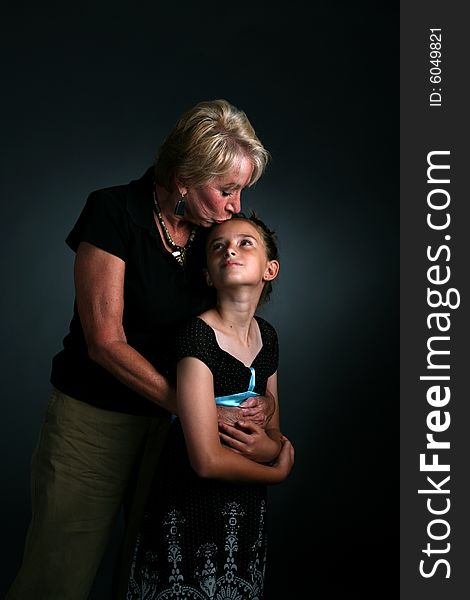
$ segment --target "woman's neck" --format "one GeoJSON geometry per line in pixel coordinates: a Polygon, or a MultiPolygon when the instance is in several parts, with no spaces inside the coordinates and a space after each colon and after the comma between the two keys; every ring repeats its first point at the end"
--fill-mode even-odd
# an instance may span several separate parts
{"type": "Polygon", "coordinates": [[[187,230],[190,225],[182,216],[175,215],[175,207],[178,199],[177,194],[169,192],[164,188],[156,183],[155,190],[156,198],[161,211],[161,213],[166,224],[174,233],[183,230],[187,230]]]}

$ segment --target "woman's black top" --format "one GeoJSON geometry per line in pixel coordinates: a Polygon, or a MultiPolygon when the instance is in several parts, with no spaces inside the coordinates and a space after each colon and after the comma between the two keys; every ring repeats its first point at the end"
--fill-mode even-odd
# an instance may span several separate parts
{"type": "MultiPolygon", "coordinates": [[[[209,305],[207,289],[202,277],[203,255],[203,236],[201,230],[188,251],[186,268],[182,268],[176,260],[164,247],[153,216],[153,168],[149,168],[143,177],[128,184],[99,190],[91,193],[74,227],[65,241],[76,252],[80,242],[87,242],[122,259],[125,263],[123,326],[128,343],[147,359],[163,374],[169,374],[170,349],[176,329],[181,322],[206,310],[209,305]]],[[[74,312],[69,331],[63,341],[63,349],[53,357],[51,383],[62,392],[76,399],[104,409],[140,415],[167,414],[164,410],[133,391],[89,358],[75,301],[74,312]]]]}

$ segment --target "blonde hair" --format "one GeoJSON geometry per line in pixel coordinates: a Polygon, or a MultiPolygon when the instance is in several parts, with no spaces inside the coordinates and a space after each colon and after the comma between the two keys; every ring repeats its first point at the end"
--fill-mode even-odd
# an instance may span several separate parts
{"type": "Polygon", "coordinates": [[[173,191],[175,179],[178,178],[184,185],[196,187],[202,185],[214,177],[221,176],[237,165],[242,157],[248,158],[254,167],[248,186],[252,186],[262,175],[269,159],[269,154],[257,136],[245,113],[223,99],[199,102],[182,115],[161,146],[155,164],[155,181],[169,191],[173,191]]]}

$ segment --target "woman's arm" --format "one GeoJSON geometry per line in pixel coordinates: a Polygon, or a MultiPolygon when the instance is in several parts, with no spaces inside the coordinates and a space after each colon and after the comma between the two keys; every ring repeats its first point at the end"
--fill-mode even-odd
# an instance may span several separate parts
{"type": "Polygon", "coordinates": [[[124,305],[124,284],[125,262],[119,258],[86,242],[81,242],[78,248],[75,263],[75,281],[77,306],[90,358],[102,366],[123,383],[138,393],[171,412],[175,412],[176,406],[174,390],[165,377],[158,372],[144,357],[128,344],[122,324],[124,305]]]}
{"type": "Polygon", "coordinates": [[[199,476],[237,482],[253,482],[269,484],[279,483],[285,479],[292,468],[294,456],[293,448],[289,441],[285,441],[278,459],[272,466],[257,463],[224,446],[219,439],[217,411],[214,399],[213,379],[211,371],[201,360],[188,356],[178,363],[177,374],[177,408],[182,425],[191,465],[199,476]]]}

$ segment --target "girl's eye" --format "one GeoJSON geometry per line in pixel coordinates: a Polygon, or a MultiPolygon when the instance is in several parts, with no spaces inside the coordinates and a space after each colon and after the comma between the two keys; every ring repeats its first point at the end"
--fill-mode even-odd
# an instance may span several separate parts
{"type": "Polygon", "coordinates": [[[240,245],[253,245],[252,242],[252,240],[248,239],[242,239],[240,243],[240,245]]]}
{"type": "Polygon", "coordinates": [[[221,242],[217,242],[213,244],[212,248],[214,251],[223,248],[223,244],[221,242]]]}

